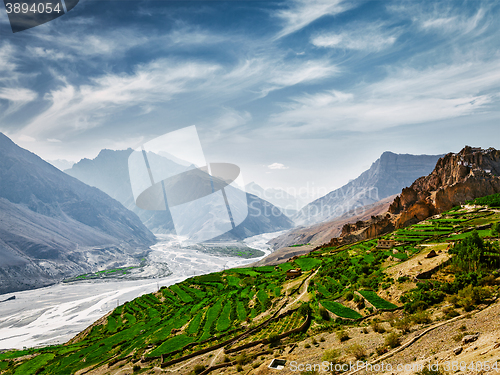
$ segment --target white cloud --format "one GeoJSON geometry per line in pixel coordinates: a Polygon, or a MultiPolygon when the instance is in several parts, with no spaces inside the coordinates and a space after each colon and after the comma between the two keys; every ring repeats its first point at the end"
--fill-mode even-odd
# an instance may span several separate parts
{"type": "Polygon", "coordinates": [[[31,47],[27,47],[27,51],[32,57],[51,60],[68,60],[73,58],[69,55],[65,53],[56,51],[57,50],[47,48],[39,47],[33,47],[29,46],[31,47]]]}
{"type": "MultiPolygon", "coordinates": [[[[442,13],[438,15],[434,14],[427,16],[430,18],[423,17],[417,20],[424,30],[440,30],[447,33],[451,33],[458,32],[463,34],[467,34],[477,29],[481,22],[485,16],[485,10],[481,8],[472,16],[468,16],[463,14],[455,15],[451,15],[443,17],[442,13]]],[[[448,15],[451,11],[447,11],[448,15]]]]}
{"type": "Polygon", "coordinates": [[[271,78],[270,82],[283,87],[293,86],[300,83],[307,82],[313,82],[317,80],[332,76],[338,73],[339,69],[328,61],[317,61],[311,60],[296,66],[284,66],[277,69],[275,71],[274,77],[271,78]]]}
{"type": "Polygon", "coordinates": [[[4,43],[4,44],[0,46],[0,72],[11,72],[15,70],[17,66],[13,60],[14,60],[13,56],[15,55],[15,49],[12,45],[8,43],[4,43]]]}
{"type": "Polygon", "coordinates": [[[266,166],[270,169],[274,170],[279,169],[284,170],[282,169],[287,169],[290,167],[286,167],[284,164],[278,163],[273,163],[273,164],[266,166]]]}
{"type": "Polygon", "coordinates": [[[51,102],[50,108],[33,119],[23,131],[36,134],[54,131],[56,129],[64,129],[69,132],[76,130],[80,131],[98,125],[110,115],[125,108],[148,105],[167,101],[177,94],[198,88],[220,68],[216,65],[192,62],[181,63],[164,59],[160,59],[147,64],[138,66],[133,74],[108,74],[91,80],[91,84],[77,87],[66,82],[63,86],[56,89],[45,95],[45,100],[51,102]]]}
{"type": "Polygon", "coordinates": [[[277,126],[276,132],[314,133],[346,129],[354,131],[372,131],[400,125],[421,123],[443,119],[449,119],[486,110],[491,103],[498,101],[497,91],[500,86],[500,62],[495,61],[487,63],[473,63],[436,67],[420,70],[409,68],[392,71],[387,78],[375,83],[356,89],[354,93],[341,93],[337,91],[327,91],[316,94],[294,98],[292,102],[284,105],[285,111],[271,116],[271,122],[277,126]]]}
{"type": "Polygon", "coordinates": [[[63,55],[65,59],[74,59],[76,55],[87,59],[92,56],[111,57],[115,58],[131,48],[149,43],[151,42],[151,38],[134,29],[119,28],[97,34],[93,33],[91,26],[86,24],[82,27],[75,28],[74,32],[66,33],[51,28],[44,32],[40,32],[33,35],[45,44],[52,47],[48,49],[31,47],[27,50],[38,56],[55,59],[61,58],[63,55]]]}
{"type": "MultiPolygon", "coordinates": [[[[339,69],[326,60],[298,61],[286,64],[280,59],[255,58],[242,61],[233,68],[226,68],[216,64],[191,61],[183,61],[168,59],[159,59],[147,64],[137,66],[132,74],[108,74],[91,79],[89,84],[77,86],[62,79],[63,85],[47,93],[44,98],[51,106],[33,119],[25,130],[51,138],[55,129],[63,129],[67,132],[80,131],[102,124],[115,113],[137,106],[142,114],[152,111],[155,106],[162,104],[183,93],[190,93],[195,102],[199,96],[205,106],[208,101],[213,106],[223,106],[226,101],[242,95],[250,96],[252,99],[264,96],[271,91],[299,84],[313,82],[336,75],[339,69]]],[[[226,113],[217,127],[233,127],[242,122],[248,121],[249,114],[226,113]]]]}
{"type": "Polygon", "coordinates": [[[334,15],[345,11],[353,7],[353,4],[348,4],[342,0],[295,0],[288,2],[291,4],[289,8],[281,10],[276,13],[277,17],[281,18],[284,24],[282,29],[275,38],[280,38],[295,32],[305,27],[316,20],[326,15],[334,15]]]}
{"type": "Polygon", "coordinates": [[[312,44],[318,47],[373,51],[380,51],[392,46],[397,39],[400,33],[399,29],[393,28],[389,29],[385,29],[385,25],[379,23],[377,24],[357,24],[348,30],[337,33],[327,33],[315,36],[311,41],[312,44]]]}
{"type": "Polygon", "coordinates": [[[26,103],[35,100],[37,97],[37,93],[31,90],[23,88],[7,88],[3,87],[5,88],[0,88],[0,99],[4,99],[13,102],[17,102],[26,103]]]}
{"type": "Polygon", "coordinates": [[[425,32],[438,32],[455,38],[470,34],[472,36],[476,36],[481,34],[490,26],[496,27],[497,20],[493,12],[490,12],[492,5],[482,2],[473,3],[481,6],[472,14],[467,7],[455,6],[455,4],[448,2],[432,2],[427,4],[416,2],[407,2],[403,4],[390,5],[386,8],[395,14],[400,19],[404,17],[409,19],[421,30],[425,32]]]}
{"type": "Polygon", "coordinates": [[[18,142],[19,141],[24,142],[35,142],[36,140],[35,138],[24,134],[22,134],[17,137],[18,142]]]}
{"type": "Polygon", "coordinates": [[[0,87],[0,99],[7,100],[8,102],[8,108],[2,112],[2,117],[7,116],[17,111],[22,107],[28,103],[31,102],[37,98],[37,93],[31,90],[23,88],[0,87]]]}

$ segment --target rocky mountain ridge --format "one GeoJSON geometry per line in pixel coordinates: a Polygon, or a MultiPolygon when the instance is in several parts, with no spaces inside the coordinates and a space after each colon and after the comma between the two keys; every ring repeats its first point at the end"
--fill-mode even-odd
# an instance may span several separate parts
{"type": "MultiPolygon", "coordinates": [[[[77,163],[70,169],[64,171],[68,174],[91,186],[96,187],[117,200],[130,210],[137,214],[146,227],[156,234],[168,234],[175,233],[174,223],[170,211],[149,211],[138,208],[134,200],[129,174],[128,159],[133,150],[129,148],[125,150],[102,150],[97,157],[92,160],[88,159],[83,159],[77,163]]],[[[214,241],[240,240],[244,238],[264,233],[275,232],[292,228],[293,223],[281,210],[265,200],[251,194],[247,194],[248,216],[239,226],[214,239],[214,241]]],[[[148,158],[175,175],[186,171],[188,167],[171,160],[164,156],[153,153],[148,153],[148,158]]],[[[209,228],[218,224],[216,215],[205,223],[205,227],[209,228]]],[[[192,232],[192,238],[196,241],[196,231],[192,232]]],[[[197,202],[193,202],[196,209],[200,209],[197,202]]],[[[202,208],[209,210],[209,202],[202,208]]],[[[185,227],[189,228],[192,223],[186,222],[185,227]]]]}
{"type": "Polygon", "coordinates": [[[72,178],[32,153],[19,147],[7,137],[0,133],[0,294],[4,293],[49,285],[65,277],[88,271],[95,267],[106,266],[128,261],[142,255],[156,241],[155,237],[141,222],[137,216],[101,191],[72,178]]]}
{"type": "Polygon", "coordinates": [[[362,210],[362,207],[372,204],[390,196],[401,193],[401,189],[411,185],[419,177],[429,174],[433,169],[437,161],[442,155],[421,155],[397,154],[387,151],[382,154],[371,166],[368,170],[364,172],[358,177],[347,184],[310,203],[303,208],[292,218],[297,225],[309,225],[321,222],[330,221],[347,213],[352,210],[362,210]]]}
{"type": "Polygon", "coordinates": [[[429,175],[419,178],[410,186],[404,189],[394,200],[389,207],[388,212],[378,216],[374,216],[369,220],[344,225],[340,236],[332,239],[328,244],[333,245],[338,245],[376,237],[382,234],[416,223],[432,216],[446,211],[467,201],[480,197],[500,193],[500,151],[493,148],[483,149],[475,147],[466,146],[458,153],[449,153],[439,159],[434,169],[429,175]]]}

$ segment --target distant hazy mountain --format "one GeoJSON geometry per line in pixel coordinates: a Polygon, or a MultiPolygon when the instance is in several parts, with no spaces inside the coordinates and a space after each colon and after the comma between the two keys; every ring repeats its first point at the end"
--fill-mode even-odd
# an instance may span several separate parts
{"type": "Polygon", "coordinates": [[[341,216],[349,211],[359,209],[361,214],[362,207],[376,202],[392,195],[400,193],[402,189],[410,185],[419,177],[429,174],[434,168],[437,161],[442,155],[421,155],[397,154],[390,152],[384,152],[378,160],[373,163],[369,170],[362,173],[359,177],[340,188],[310,203],[302,209],[292,218],[297,225],[308,225],[330,220],[341,216]]]}
{"type": "Polygon", "coordinates": [[[118,264],[141,254],[155,241],[155,237],[141,222],[137,216],[100,190],[86,185],[62,172],[32,153],[19,147],[4,135],[0,133],[0,293],[4,293],[48,285],[66,276],[74,275],[102,265],[118,264]]]}
{"type": "Polygon", "coordinates": [[[267,188],[266,190],[259,185],[254,182],[252,182],[244,186],[247,192],[267,201],[280,208],[286,215],[290,217],[296,214],[307,202],[281,189],[267,188]]]}
{"type": "MultiPolygon", "coordinates": [[[[77,163],[70,169],[64,172],[79,179],[89,185],[97,187],[119,201],[125,206],[137,214],[145,225],[153,232],[158,234],[175,233],[172,217],[168,211],[148,211],[140,209],[135,205],[128,170],[128,158],[133,151],[132,149],[118,151],[102,150],[94,160],[84,159],[77,163]]],[[[293,226],[292,221],[273,205],[247,193],[249,216],[236,228],[216,240],[239,239],[263,233],[272,232],[288,229],[293,226]]],[[[152,153],[148,153],[148,160],[154,160],[155,165],[161,165],[173,174],[185,171],[189,168],[188,164],[182,161],[175,162],[167,158],[168,154],[159,155],[152,153]]],[[[204,229],[208,231],[218,225],[216,214],[213,219],[203,224],[204,229]]],[[[181,224],[189,232],[189,221],[181,224]]],[[[193,228],[192,239],[196,240],[197,236],[193,228]]],[[[193,210],[196,203],[193,201],[193,210]]],[[[209,209],[208,205],[203,209],[209,209]]]]}
{"type": "Polygon", "coordinates": [[[48,163],[54,166],[60,170],[63,171],[70,168],[74,165],[74,162],[63,159],[59,159],[55,160],[46,160],[48,163]]]}

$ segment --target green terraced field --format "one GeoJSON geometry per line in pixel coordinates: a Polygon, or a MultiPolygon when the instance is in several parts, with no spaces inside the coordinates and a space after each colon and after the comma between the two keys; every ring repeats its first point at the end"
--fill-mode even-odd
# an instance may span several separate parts
{"type": "MultiPolygon", "coordinates": [[[[286,270],[299,267],[304,271],[304,278],[317,271],[309,286],[310,298],[309,307],[312,311],[312,319],[321,319],[313,323],[313,327],[328,330],[343,324],[356,325],[356,322],[322,320],[319,307],[323,306],[337,316],[344,319],[359,319],[363,315],[333,300],[356,290],[377,309],[389,310],[397,307],[379,296],[377,292],[393,281],[389,280],[384,272],[388,256],[402,257],[403,262],[409,249],[411,256],[419,251],[418,244],[442,242],[458,242],[471,234],[460,231],[475,225],[488,224],[499,220],[498,214],[490,212],[464,212],[458,210],[442,215],[440,219],[434,219],[387,234],[383,238],[409,241],[412,245],[404,244],[396,246],[400,253],[375,248],[377,239],[339,247],[325,246],[306,256],[275,266],[249,267],[193,277],[170,287],[164,287],[156,293],[141,296],[116,308],[101,324],[94,326],[75,344],[0,353],[0,372],[10,375],[38,373],[42,375],[74,373],[85,368],[96,366],[106,369],[111,364],[126,358],[129,363],[139,363],[142,355],[148,358],[163,355],[168,360],[234,337],[248,325],[254,328],[271,314],[260,314],[267,311],[274,313],[277,307],[286,302],[286,294],[295,291],[289,301],[294,299],[301,292],[289,287],[286,277],[286,270]],[[20,357],[27,354],[40,354],[32,359],[10,363],[7,359],[20,357]],[[181,353],[174,354],[189,344],[189,349],[181,353]],[[454,231],[461,234],[450,236],[454,231]],[[206,339],[213,339],[207,343],[202,342],[206,339]]],[[[250,341],[289,331],[304,322],[304,316],[295,313],[256,332],[244,340],[250,341]]],[[[416,292],[410,291],[404,295],[403,307],[409,311],[414,300],[428,292],[423,289],[416,292]]],[[[438,293],[430,295],[434,299],[448,296],[454,285],[449,284],[438,293]]],[[[479,231],[480,237],[492,234],[490,228],[479,231]]],[[[430,298],[419,303],[436,303],[430,298]]],[[[443,250],[449,245],[443,243],[443,250]]]]}
{"type": "Polygon", "coordinates": [[[347,307],[346,307],[339,303],[334,301],[321,301],[322,306],[339,317],[351,319],[358,319],[362,317],[359,313],[347,307]]]}
{"type": "Polygon", "coordinates": [[[295,261],[303,271],[308,271],[314,268],[320,264],[321,264],[321,261],[315,258],[299,258],[295,261]]]}
{"type": "Polygon", "coordinates": [[[375,292],[366,290],[360,290],[359,293],[370,303],[376,308],[379,309],[391,310],[397,308],[397,306],[393,304],[378,296],[375,292]]]}

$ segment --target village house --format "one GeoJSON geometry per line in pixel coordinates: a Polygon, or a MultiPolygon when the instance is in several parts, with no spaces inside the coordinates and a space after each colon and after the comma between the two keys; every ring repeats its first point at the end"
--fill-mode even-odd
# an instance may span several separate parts
{"type": "Polygon", "coordinates": [[[302,272],[300,268],[295,268],[297,269],[291,269],[287,271],[286,272],[286,279],[293,279],[302,275],[302,272]]]}
{"type": "Polygon", "coordinates": [[[378,240],[376,248],[381,249],[390,249],[395,246],[395,241],[393,240],[378,240]]]}

